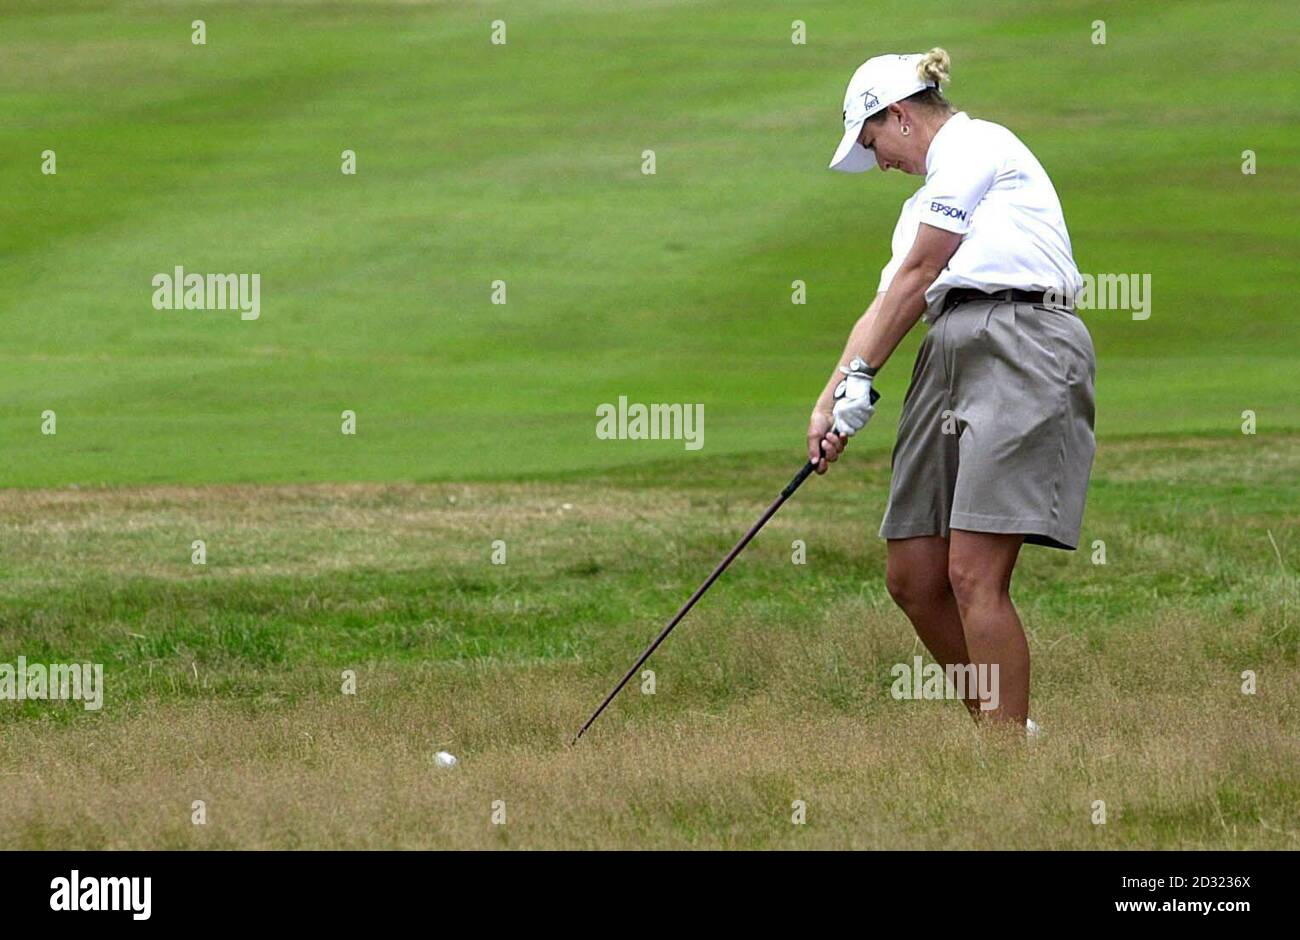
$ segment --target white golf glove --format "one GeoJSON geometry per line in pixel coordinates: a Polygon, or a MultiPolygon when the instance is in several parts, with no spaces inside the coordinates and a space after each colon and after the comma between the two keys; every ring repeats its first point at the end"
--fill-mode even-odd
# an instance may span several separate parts
{"type": "Polygon", "coordinates": [[[865,371],[867,364],[859,357],[855,357],[848,366],[840,366],[840,370],[847,377],[839,383],[835,390],[833,412],[834,422],[833,427],[834,433],[850,437],[865,427],[874,413],[874,403],[879,394],[872,389],[872,376],[865,371]]]}

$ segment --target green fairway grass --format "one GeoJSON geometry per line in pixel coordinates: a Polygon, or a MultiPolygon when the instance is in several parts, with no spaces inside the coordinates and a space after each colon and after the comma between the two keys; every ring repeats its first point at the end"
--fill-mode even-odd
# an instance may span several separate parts
{"type": "MultiPolygon", "coordinates": [[[[946,46],[954,58],[953,100],[974,115],[1005,123],[1029,144],[1057,182],[1081,271],[1151,274],[1152,314],[1142,322],[1114,310],[1086,314],[1098,351],[1099,434],[1227,432],[1248,408],[1268,430],[1296,428],[1297,284],[1300,80],[1286,62],[1297,18],[1293,4],[1020,2],[827,4],[727,3],[206,3],[9,3],[0,24],[0,308],[6,328],[0,351],[0,484],[502,479],[713,454],[798,451],[808,411],[853,320],[871,299],[901,202],[920,182],[894,173],[855,178],[825,170],[839,137],[843,83],[866,54],[946,46]],[[706,413],[704,451],[685,455],[679,442],[597,441],[594,409],[623,395],[640,402],[702,402],[706,413]],[[259,272],[263,313],[247,323],[230,311],[155,311],[150,279],[179,265],[196,272],[259,272]],[[208,44],[190,44],[190,21],[204,17],[208,44]],[[343,409],[359,416],[355,437],[338,432],[343,409]],[[806,21],[807,45],[790,43],[793,17],[806,21]],[[357,152],[357,175],[339,172],[343,149],[357,152]],[[43,150],[57,152],[57,175],[39,173],[43,150]],[[1257,151],[1258,174],[1239,172],[1244,149],[1257,151]],[[1107,20],[1107,44],[1091,43],[1093,18],[1107,20]],[[490,43],[490,23],[506,20],[506,45],[490,43]],[[807,282],[807,304],[790,303],[793,280],[807,282]],[[57,413],[57,435],[40,434],[44,410],[57,413]],[[507,282],[507,304],[490,303],[495,279],[507,282]],[[643,150],[656,151],[656,174],[641,174],[643,150]]],[[[882,372],[882,413],[859,449],[887,449],[921,326],[882,372]]]]}
{"type": "Polygon", "coordinates": [[[638,677],[573,751],[565,743],[637,654],[767,501],[787,467],[776,461],[662,465],[563,483],[128,488],[0,492],[0,662],[103,662],[104,707],[91,713],[75,702],[0,702],[0,845],[8,847],[421,847],[1296,848],[1300,840],[1300,675],[1297,660],[1300,435],[1237,438],[1102,445],[1080,553],[1026,548],[1013,588],[1033,653],[1031,713],[1048,732],[1028,753],[978,736],[959,703],[893,699],[891,667],[924,652],[883,586],[883,543],[874,536],[886,492],[888,461],[881,455],[804,486],[653,657],[656,693],[643,695],[638,677]],[[462,766],[447,774],[431,763],[439,748],[456,753],[462,766]],[[192,539],[207,542],[207,565],[191,565],[192,539]],[[808,825],[790,823],[794,799],[807,801],[808,825]],[[192,801],[207,801],[209,823],[191,824],[192,801]],[[506,801],[507,825],[491,825],[491,803],[506,801]],[[1093,825],[1093,800],[1107,801],[1107,824],[1093,825]],[[1242,694],[1243,671],[1257,674],[1256,694],[1242,694]],[[806,565],[792,563],[794,539],[806,543],[806,565]],[[356,695],[343,695],[344,670],[356,672],[356,695]],[[504,542],[504,564],[491,563],[496,541],[504,542]]]}

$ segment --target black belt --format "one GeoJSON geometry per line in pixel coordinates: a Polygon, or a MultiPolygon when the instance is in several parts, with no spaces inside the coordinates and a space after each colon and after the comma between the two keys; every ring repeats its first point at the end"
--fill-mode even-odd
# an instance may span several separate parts
{"type": "Polygon", "coordinates": [[[943,309],[947,310],[956,305],[973,301],[1003,301],[1036,304],[1048,304],[1052,302],[1046,293],[1015,289],[1006,289],[990,292],[969,288],[957,288],[948,290],[944,300],[943,309]]]}

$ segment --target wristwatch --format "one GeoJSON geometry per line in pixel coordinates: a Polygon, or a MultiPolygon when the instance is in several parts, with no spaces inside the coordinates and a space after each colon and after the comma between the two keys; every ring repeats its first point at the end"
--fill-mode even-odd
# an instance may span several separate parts
{"type": "Polygon", "coordinates": [[[869,365],[860,357],[855,356],[849,364],[848,369],[852,372],[862,372],[869,376],[873,377],[877,374],[878,369],[869,365]]]}

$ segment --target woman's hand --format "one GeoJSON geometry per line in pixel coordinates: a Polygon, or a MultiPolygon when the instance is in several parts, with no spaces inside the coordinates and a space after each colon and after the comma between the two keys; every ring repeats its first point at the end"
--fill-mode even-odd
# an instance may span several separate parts
{"type": "Polygon", "coordinates": [[[807,437],[809,460],[816,465],[816,472],[821,475],[826,472],[829,463],[835,462],[847,443],[847,438],[835,433],[831,429],[835,420],[830,411],[814,411],[810,419],[807,437]]]}
{"type": "Polygon", "coordinates": [[[832,410],[835,432],[843,436],[852,436],[865,427],[874,413],[874,405],[879,396],[872,387],[874,372],[861,357],[854,357],[848,366],[842,366],[838,369],[847,377],[837,385],[834,394],[834,404],[832,410]]]}

